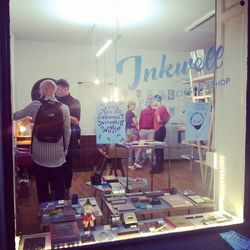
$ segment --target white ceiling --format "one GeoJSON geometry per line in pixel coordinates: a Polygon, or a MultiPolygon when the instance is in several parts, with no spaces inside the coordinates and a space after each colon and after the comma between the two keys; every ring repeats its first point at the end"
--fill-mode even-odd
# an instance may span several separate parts
{"type": "Polygon", "coordinates": [[[27,40],[57,42],[92,45],[98,46],[102,44],[110,38],[116,37],[118,33],[122,36],[119,40],[119,46],[124,47],[147,49],[186,51],[208,47],[215,42],[215,17],[209,20],[190,32],[185,32],[185,28],[205,15],[215,8],[215,0],[126,0],[124,4],[119,10],[119,13],[126,8],[125,14],[127,14],[129,19],[125,21],[122,14],[118,14],[118,10],[115,11],[114,17],[109,25],[104,24],[106,20],[110,20],[112,13],[110,13],[111,7],[108,10],[102,5],[105,1],[107,7],[110,0],[100,0],[96,4],[96,0],[10,0],[11,26],[16,39],[27,40]],[[67,19],[71,11],[71,7],[76,7],[77,1],[85,4],[77,7],[78,12],[74,14],[75,18],[79,13],[82,20],[77,22],[67,19]],[[94,8],[88,4],[94,2],[94,6],[100,17],[104,15],[100,22],[91,19],[91,8],[94,8]],[[58,15],[58,2],[60,8],[65,1],[72,3],[70,7],[66,7],[64,15],[58,15]],[[138,21],[134,19],[140,19],[141,13],[144,18],[138,21]],[[89,20],[83,20],[84,18],[89,20]]]}

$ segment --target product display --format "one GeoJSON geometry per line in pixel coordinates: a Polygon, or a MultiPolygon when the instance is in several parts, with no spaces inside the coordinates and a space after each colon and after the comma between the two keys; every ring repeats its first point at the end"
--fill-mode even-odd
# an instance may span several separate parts
{"type": "Polygon", "coordinates": [[[180,207],[184,207],[193,206],[193,204],[188,200],[178,194],[174,195],[169,195],[161,196],[161,200],[162,199],[174,208],[180,207]]]}
{"type": "Polygon", "coordinates": [[[113,205],[113,207],[119,211],[119,212],[128,211],[135,210],[136,209],[132,204],[128,203],[126,204],[113,205]]]}
{"type": "Polygon", "coordinates": [[[51,234],[51,241],[52,245],[66,243],[74,242],[78,242],[80,239],[80,233],[77,222],[66,222],[64,223],[59,223],[51,224],[50,228],[51,234]]]}

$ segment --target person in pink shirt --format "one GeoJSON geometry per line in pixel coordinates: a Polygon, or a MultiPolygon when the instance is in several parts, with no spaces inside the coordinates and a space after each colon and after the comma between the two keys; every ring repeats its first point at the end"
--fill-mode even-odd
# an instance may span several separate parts
{"type": "MultiPolygon", "coordinates": [[[[166,107],[166,106],[161,103],[162,99],[160,95],[155,95],[153,98],[156,109],[154,117],[154,131],[155,129],[154,136],[154,140],[163,142],[165,140],[166,134],[166,129],[165,125],[167,124],[170,119],[170,116],[166,107]]],[[[152,174],[161,173],[163,169],[164,159],[164,149],[155,149],[155,161],[150,172],[152,174]]]]}

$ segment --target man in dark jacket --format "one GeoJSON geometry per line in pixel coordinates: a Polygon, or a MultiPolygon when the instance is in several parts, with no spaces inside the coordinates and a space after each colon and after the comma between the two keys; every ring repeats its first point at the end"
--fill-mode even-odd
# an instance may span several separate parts
{"type": "Polygon", "coordinates": [[[65,198],[69,198],[69,196],[73,174],[72,169],[73,158],[79,158],[80,145],[79,140],[80,142],[80,136],[81,132],[79,124],[81,111],[80,101],[70,95],[69,88],[69,84],[66,80],[62,79],[60,79],[56,81],[57,89],[56,95],[58,100],[69,107],[70,114],[71,128],[71,137],[66,160],[65,175],[65,198]]]}

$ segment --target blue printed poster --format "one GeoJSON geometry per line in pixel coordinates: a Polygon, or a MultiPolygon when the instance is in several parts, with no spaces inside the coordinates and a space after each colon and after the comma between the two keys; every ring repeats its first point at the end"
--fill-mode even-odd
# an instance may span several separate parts
{"type": "Polygon", "coordinates": [[[185,114],[186,114],[185,121],[185,140],[188,141],[193,141],[208,140],[209,136],[210,121],[211,115],[211,103],[209,102],[201,102],[197,103],[189,103],[186,105],[186,109],[185,114]]]}
{"type": "Polygon", "coordinates": [[[125,103],[123,102],[113,102],[105,103],[101,102],[97,104],[96,128],[96,143],[99,144],[108,144],[121,143],[125,142],[125,103]]]}

